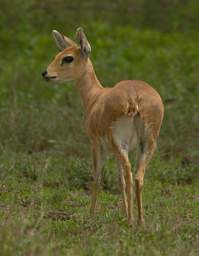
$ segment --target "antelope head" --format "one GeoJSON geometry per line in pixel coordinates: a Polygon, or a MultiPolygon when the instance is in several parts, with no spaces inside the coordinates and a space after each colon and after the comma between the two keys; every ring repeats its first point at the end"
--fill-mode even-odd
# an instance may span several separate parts
{"type": "Polygon", "coordinates": [[[55,30],[51,31],[56,44],[60,52],[56,55],[52,62],[48,65],[47,69],[42,73],[43,78],[48,81],[52,81],[63,82],[67,81],[76,80],[80,78],[85,72],[89,54],[91,51],[91,47],[84,33],[82,28],[78,28],[76,32],[76,42],[67,37],[63,35],[59,32],[55,30]]]}

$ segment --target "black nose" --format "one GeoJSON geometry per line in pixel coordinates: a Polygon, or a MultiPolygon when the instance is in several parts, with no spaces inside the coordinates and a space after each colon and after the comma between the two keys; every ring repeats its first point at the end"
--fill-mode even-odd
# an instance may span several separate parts
{"type": "Polygon", "coordinates": [[[47,75],[47,71],[45,70],[46,71],[42,72],[42,76],[45,77],[47,75]]]}

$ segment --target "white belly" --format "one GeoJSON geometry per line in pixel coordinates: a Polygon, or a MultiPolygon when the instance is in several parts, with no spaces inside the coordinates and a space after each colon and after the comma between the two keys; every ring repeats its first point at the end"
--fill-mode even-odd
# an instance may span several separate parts
{"type": "Polygon", "coordinates": [[[134,117],[128,117],[124,116],[120,118],[113,124],[113,135],[118,145],[123,149],[128,151],[133,148],[136,142],[136,132],[134,124],[134,117]]]}
{"type": "MultiPolygon", "coordinates": [[[[123,116],[113,123],[112,126],[113,136],[117,144],[124,150],[128,151],[132,149],[133,149],[136,144],[137,139],[136,132],[134,124],[134,117],[129,117],[123,116]]],[[[104,137],[101,141],[102,145],[104,149],[107,149],[108,143],[108,141],[106,137],[104,137]]]]}

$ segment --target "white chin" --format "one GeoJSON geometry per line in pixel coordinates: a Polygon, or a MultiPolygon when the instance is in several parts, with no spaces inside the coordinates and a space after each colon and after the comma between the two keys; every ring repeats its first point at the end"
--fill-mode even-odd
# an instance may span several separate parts
{"type": "Polygon", "coordinates": [[[62,83],[73,81],[73,79],[67,78],[68,79],[64,79],[59,82],[62,83]]]}
{"type": "Polygon", "coordinates": [[[68,78],[69,79],[60,79],[57,77],[55,78],[50,79],[50,82],[57,83],[61,83],[59,84],[69,82],[73,80],[68,78]]]}

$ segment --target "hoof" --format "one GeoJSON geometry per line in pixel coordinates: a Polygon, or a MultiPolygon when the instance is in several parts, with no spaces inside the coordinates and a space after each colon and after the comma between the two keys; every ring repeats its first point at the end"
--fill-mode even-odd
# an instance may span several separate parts
{"type": "Polygon", "coordinates": [[[131,227],[133,226],[133,219],[128,219],[128,226],[131,227]]]}
{"type": "Polygon", "coordinates": [[[96,212],[92,209],[90,209],[90,217],[93,217],[95,213],[96,212]]]}
{"type": "Polygon", "coordinates": [[[143,226],[144,228],[145,224],[145,223],[144,219],[139,219],[137,223],[139,226],[143,226]]]}

